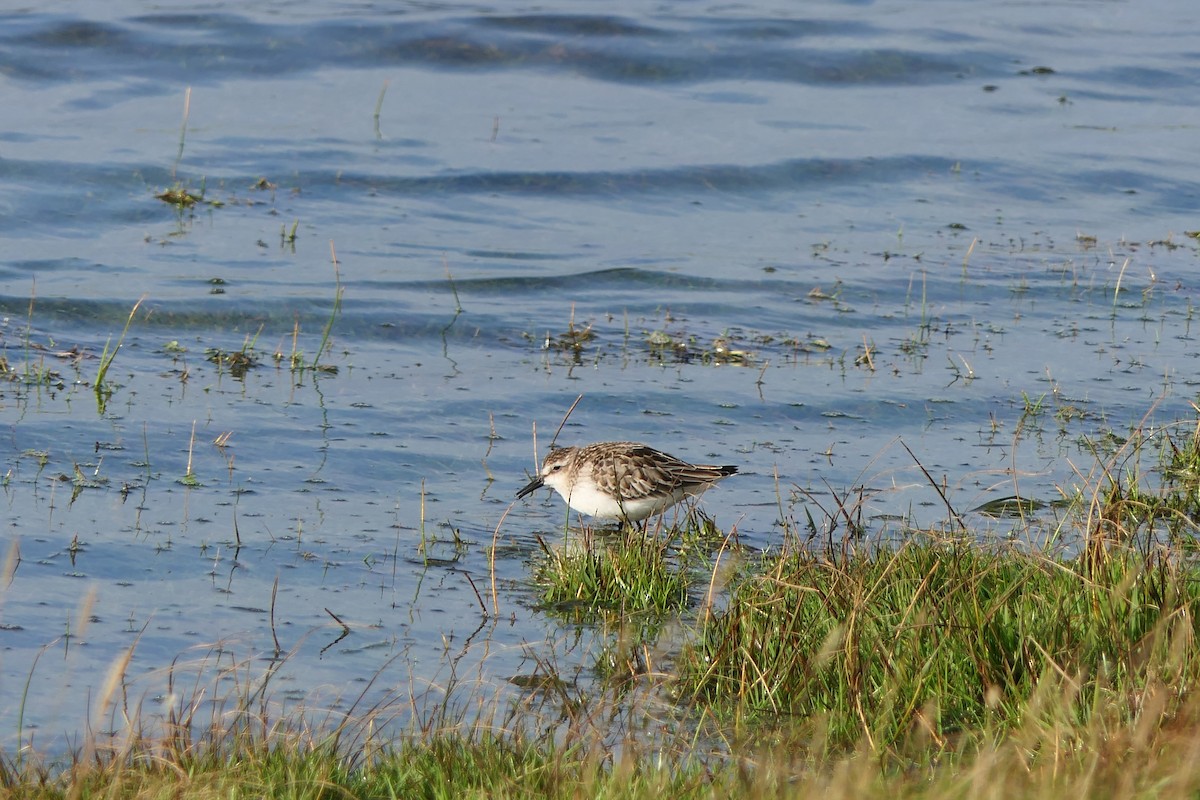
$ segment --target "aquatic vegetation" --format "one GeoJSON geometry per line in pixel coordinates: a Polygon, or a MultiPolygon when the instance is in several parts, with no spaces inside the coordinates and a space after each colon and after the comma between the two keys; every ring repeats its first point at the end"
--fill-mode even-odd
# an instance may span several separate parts
{"type": "Polygon", "coordinates": [[[181,184],[177,183],[171,187],[156,194],[157,199],[181,209],[189,208],[199,203],[205,202],[205,190],[203,186],[197,191],[193,191],[181,184]]]}
{"type": "Polygon", "coordinates": [[[244,378],[248,371],[261,365],[261,359],[255,352],[249,341],[245,347],[235,351],[227,351],[216,348],[206,348],[205,353],[206,360],[216,365],[227,368],[231,376],[238,379],[244,378]]]}
{"type": "Polygon", "coordinates": [[[100,357],[98,370],[93,385],[99,409],[103,413],[107,400],[111,397],[113,390],[106,380],[107,374],[121,347],[138,310],[146,298],[144,294],[134,305],[129,314],[116,344],[110,348],[111,343],[111,337],[106,341],[104,349],[100,357]]]}
{"type": "Polygon", "coordinates": [[[566,331],[557,335],[547,335],[545,349],[553,349],[567,352],[574,357],[579,357],[582,353],[586,344],[595,339],[591,324],[581,327],[576,327],[572,319],[566,331]]]}

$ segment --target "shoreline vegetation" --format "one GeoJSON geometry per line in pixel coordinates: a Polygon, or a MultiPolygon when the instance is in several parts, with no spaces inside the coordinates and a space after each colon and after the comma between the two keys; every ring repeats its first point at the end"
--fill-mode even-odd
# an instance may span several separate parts
{"type": "Polygon", "coordinates": [[[330,712],[323,720],[273,710],[269,679],[243,674],[217,703],[202,689],[173,688],[163,719],[145,720],[124,691],[119,663],[100,706],[112,709],[108,733],[89,732],[66,756],[50,759],[29,746],[0,755],[0,794],[15,797],[542,797],[697,798],[734,797],[1190,797],[1200,790],[1200,647],[1200,576],[1195,535],[1200,506],[1200,422],[1187,421],[1107,439],[1084,489],[1038,511],[1019,499],[978,513],[1004,513],[1012,535],[984,541],[952,507],[944,530],[872,529],[846,494],[824,518],[790,529],[778,549],[740,552],[734,532],[723,532],[699,515],[645,532],[568,531],[566,545],[546,545],[530,573],[544,612],[602,632],[589,681],[563,681],[553,663],[537,660],[534,675],[508,681],[522,691],[518,701],[498,701],[494,686],[447,683],[444,702],[420,708],[413,697],[395,699],[412,713],[401,735],[384,724],[397,713],[387,705],[330,712]]]}

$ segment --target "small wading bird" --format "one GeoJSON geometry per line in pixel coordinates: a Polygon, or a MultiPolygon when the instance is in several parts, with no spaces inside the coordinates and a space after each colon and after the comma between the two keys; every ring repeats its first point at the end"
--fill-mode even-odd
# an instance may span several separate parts
{"type": "Polygon", "coordinates": [[[572,509],[590,517],[637,522],[664,511],[687,497],[699,495],[719,481],[737,472],[737,467],[692,464],[642,444],[630,442],[603,442],[580,447],[565,447],[554,449],[546,456],[539,474],[517,493],[517,499],[524,498],[545,485],[558,492],[572,509]]]}

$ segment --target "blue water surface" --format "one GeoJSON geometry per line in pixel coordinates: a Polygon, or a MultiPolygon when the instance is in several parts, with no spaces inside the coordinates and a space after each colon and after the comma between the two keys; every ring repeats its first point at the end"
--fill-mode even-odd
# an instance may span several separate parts
{"type": "MultiPolygon", "coordinates": [[[[749,549],[772,549],[812,518],[836,529],[838,503],[854,497],[875,530],[900,535],[908,524],[943,528],[987,500],[1018,494],[1051,502],[1086,490],[1098,473],[1091,446],[1143,426],[1193,425],[1196,370],[1192,333],[1200,179],[1194,145],[1200,118],[1200,8],[1185,2],[1054,2],[577,3],[554,5],[291,3],[49,3],[0,14],[0,308],[4,579],[0,593],[0,694],[27,700],[0,706],[0,747],[58,748],[80,731],[121,733],[123,716],[152,718],[191,695],[230,696],[268,675],[280,705],[331,715],[378,708],[399,722],[461,683],[474,698],[521,694],[511,679],[553,663],[582,683],[594,658],[590,637],[540,609],[532,579],[545,542],[561,543],[566,513],[547,493],[509,508],[541,451],[580,394],[559,442],[638,439],[692,460],[739,464],[742,471],[704,499],[706,510],[749,549]],[[93,391],[102,363],[119,341],[102,404],[93,391]],[[182,210],[158,198],[172,188],[201,198],[182,210]],[[249,354],[257,364],[240,375],[228,355],[249,354]]],[[[981,536],[1005,537],[1020,523],[974,517],[981,536]]]]}

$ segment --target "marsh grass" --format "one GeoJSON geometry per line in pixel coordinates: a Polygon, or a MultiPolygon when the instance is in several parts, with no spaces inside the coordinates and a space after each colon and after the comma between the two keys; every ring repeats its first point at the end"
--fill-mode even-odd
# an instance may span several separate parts
{"type": "MultiPolygon", "coordinates": [[[[1148,724],[1145,715],[1152,707],[1157,724],[1172,720],[1194,702],[1188,689],[1200,681],[1200,653],[1195,646],[1200,605],[1200,569],[1193,557],[1200,506],[1200,427],[1186,422],[1158,428],[1139,428],[1096,447],[1097,465],[1055,510],[1063,515],[1053,542],[985,544],[966,529],[910,531],[904,543],[791,536],[780,550],[743,566],[722,608],[700,616],[695,638],[677,658],[677,692],[707,706],[742,730],[765,721],[793,720],[808,739],[836,752],[863,746],[886,761],[928,763],[1013,736],[1016,729],[1034,723],[1084,728],[1099,720],[1118,727],[1148,724]],[[1055,696],[1050,717],[1041,716],[1048,691],[1055,696]]],[[[840,511],[826,514],[825,528],[835,527],[840,511]]]]}
{"type": "Polygon", "coordinates": [[[804,720],[826,746],[847,749],[866,741],[874,752],[912,760],[914,740],[922,751],[957,750],[984,736],[1003,736],[1029,716],[1031,705],[1048,684],[1070,697],[1055,709],[1079,725],[1101,710],[1131,724],[1148,695],[1196,680],[1200,661],[1195,658],[1193,616],[1200,608],[1200,587],[1194,574],[1164,553],[1115,552],[1099,570],[1082,558],[1065,562],[1012,547],[988,550],[966,541],[924,536],[895,549],[864,547],[844,557],[792,549],[768,559],[736,586],[726,608],[702,621],[697,640],[679,660],[679,691],[705,700],[731,718],[788,718],[804,720]]]}

